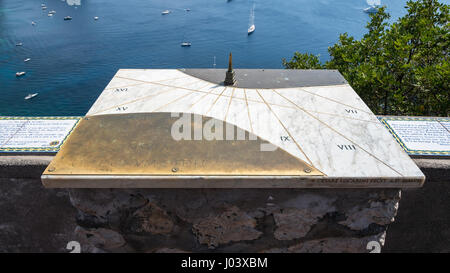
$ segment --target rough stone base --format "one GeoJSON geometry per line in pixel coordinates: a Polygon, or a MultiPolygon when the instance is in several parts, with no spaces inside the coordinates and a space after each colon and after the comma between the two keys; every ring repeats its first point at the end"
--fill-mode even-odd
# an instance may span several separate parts
{"type": "Polygon", "coordinates": [[[75,219],[76,211],[70,203],[67,191],[64,189],[44,189],[41,183],[40,179],[17,178],[0,178],[0,253],[58,252],[67,252],[66,247],[68,242],[74,240],[73,231],[76,226],[75,219]]]}
{"type": "Polygon", "coordinates": [[[83,252],[284,252],[368,252],[367,243],[375,240],[382,247],[388,225],[393,221],[397,212],[401,191],[397,189],[129,189],[71,189],[70,194],[71,203],[79,210],[78,225],[75,232],[83,252]]]}

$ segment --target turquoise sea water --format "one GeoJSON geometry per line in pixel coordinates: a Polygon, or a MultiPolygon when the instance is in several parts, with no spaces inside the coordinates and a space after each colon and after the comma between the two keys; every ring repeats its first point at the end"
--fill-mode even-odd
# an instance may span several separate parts
{"type": "MultiPolygon", "coordinates": [[[[347,32],[359,39],[364,33],[369,17],[363,10],[367,5],[365,0],[254,0],[191,0],[126,0],[0,0],[0,115],[20,115],[33,116],[56,115],[84,115],[119,68],[212,68],[216,55],[216,67],[225,67],[227,63],[227,54],[232,51],[234,68],[282,68],[281,59],[291,57],[294,51],[307,52],[320,55],[323,62],[329,58],[326,48],[336,42],[340,33],[347,32]],[[255,4],[255,20],[256,30],[251,36],[247,35],[250,11],[255,4]],[[191,48],[184,48],[179,45],[185,39],[192,43],[191,48]],[[27,94],[38,92],[38,96],[29,100],[23,100],[27,94]],[[26,71],[26,75],[19,78],[14,77],[17,71],[26,71]],[[170,15],[161,15],[162,10],[171,10],[170,15]],[[51,18],[47,15],[50,10],[57,11],[51,18]],[[64,21],[64,16],[71,16],[74,20],[64,21]],[[48,7],[45,11],[40,8],[43,3],[48,7]],[[24,46],[16,46],[16,42],[22,42],[24,46]],[[27,58],[31,58],[30,62],[23,62],[27,58]]],[[[404,8],[405,0],[382,1],[394,19],[407,13],[404,8]]]]}

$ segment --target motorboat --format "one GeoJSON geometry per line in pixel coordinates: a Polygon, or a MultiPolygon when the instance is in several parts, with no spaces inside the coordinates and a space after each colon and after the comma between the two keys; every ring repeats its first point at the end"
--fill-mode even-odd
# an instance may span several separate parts
{"type": "Polygon", "coordinates": [[[94,20],[98,20],[100,18],[96,16],[95,15],[94,20]]]}
{"type": "Polygon", "coordinates": [[[57,12],[55,10],[51,10],[50,12],[49,10],[49,14],[55,14],[57,12]]]}
{"type": "Polygon", "coordinates": [[[16,77],[20,77],[26,74],[26,72],[16,72],[16,77]]]}
{"type": "Polygon", "coordinates": [[[170,13],[170,11],[168,10],[164,10],[162,13],[162,15],[166,15],[170,13]]]}
{"type": "Polygon", "coordinates": [[[54,14],[50,13],[49,12],[48,17],[52,17],[53,15],[54,14]]]}
{"type": "Polygon", "coordinates": [[[191,45],[191,43],[189,42],[182,42],[181,45],[183,47],[190,47],[191,45]]]}
{"type": "Polygon", "coordinates": [[[21,42],[17,43],[16,42],[16,46],[22,46],[24,44],[21,42]]]}
{"type": "Polygon", "coordinates": [[[24,62],[27,62],[31,60],[30,58],[26,58],[25,60],[24,58],[24,62]]]}
{"type": "Polygon", "coordinates": [[[48,8],[46,6],[42,6],[42,10],[46,10],[48,8]]]}
{"type": "Polygon", "coordinates": [[[64,20],[72,20],[72,17],[71,16],[68,16],[64,17],[64,20]]]}
{"type": "Polygon", "coordinates": [[[23,99],[27,100],[37,96],[39,94],[37,93],[31,93],[33,94],[29,94],[23,99]]]}
{"type": "Polygon", "coordinates": [[[36,25],[36,24],[33,20],[31,23],[33,26],[36,25]]]}
{"type": "Polygon", "coordinates": [[[255,31],[255,25],[254,24],[252,25],[248,28],[248,35],[249,35],[255,31]]]}

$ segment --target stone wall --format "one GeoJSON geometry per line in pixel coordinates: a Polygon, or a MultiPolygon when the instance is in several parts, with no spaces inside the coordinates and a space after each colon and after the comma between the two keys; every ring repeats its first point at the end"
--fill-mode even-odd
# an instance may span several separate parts
{"type": "Polygon", "coordinates": [[[281,252],[369,252],[366,247],[368,242],[375,241],[383,245],[387,228],[396,215],[400,198],[400,190],[390,189],[275,189],[140,189],[71,189],[70,194],[71,203],[78,209],[78,225],[75,232],[84,252],[281,252]]]}
{"type": "MultiPolygon", "coordinates": [[[[195,246],[190,251],[233,251],[241,246],[252,247],[257,251],[304,251],[309,248],[316,253],[331,247],[344,249],[348,246],[365,251],[365,240],[371,240],[370,236],[378,236],[382,242],[384,231],[378,232],[377,228],[384,225],[379,223],[364,230],[353,230],[344,224],[342,213],[349,210],[337,202],[334,206],[339,213],[335,214],[327,212],[314,224],[304,237],[290,240],[279,240],[275,238],[276,226],[273,207],[283,208],[289,198],[282,199],[287,193],[279,194],[280,191],[258,190],[262,195],[256,199],[252,194],[245,196],[244,203],[234,203],[236,208],[257,221],[253,229],[262,233],[258,238],[239,242],[221,243],[215,249],[209,249],[208,244],[199,242],[193,229],[193,224],[179,219],[172,208],[167,208],[163,205],[180,194],[172,197],[166,192],[163,199],[154,198],[157,191],[145,190],[133,199],[136,204],[131,207],[136,211],[151,201],[165,212],[174,227],[183,229],[187,235],[180,234],[180,238],[190,238],[178,244],[174,235],[160,234],[152,235],[141,231],[134,233],[123,229],[118,223],[128,223],[123,220],[114,220],[112,212],[116,211],[116,217],[122,215],[123,219],[140,218],[126,213],[118,213],[121,206],[130,207],[129,192],[123,192],[119,200],[125,200],[124,205],[116,202],[112,211],[103,219],[90,216],[97,214],[95,207],[91,214],[87,209],[84,217],[77,216],[78,212],[70,203],[68,191],[63,189],[44,189],[41,183],[40,175],[51,160],[52,156],[0,156],[0,252],[68,252],[66,246],[69,241],[84,239],[79,236],[85,231],[92,233],[98,230],[97,243],[91,239],[89,243],[83,243],[83,247],[94,246],[90,251],[152,251],[166,252],[189,251],[189,247],[195,246]],[[112,241],[117,243],[103,247],[110,237],[117,237],[112,241]],[[140,238],[152,238],[152,242],[138,243],[140,238]],[[255,208],[262,208],[262,212],[254,214],[255,208]],[[102,228],[113,232],[103,232],[102,228]]],[[[381,252],[450,252],[450,218],[447,213],[450,203],[450,159],[414,159],[426,176],[426,181],[423,188],[402,190],[400,204],[395,221],[389,225],[384,246],[381,252]]],[[[233,203],[225,203],[226,207],[220,207],[214,200],[214,190],[207,194],[198,189],[197,196],[209,197],[197,205],[194,201],[190,206],[199,207],[207,201],[212,217],[222,215],[233,203]]],[[[96,204],[100,200],[106,201],[111,198],[110,190],[103,190],[102,194],[92,197],[96,204]]],[[[319,200],[334,200],[332,195],[320,196],[319,200]]],[[[308,194],[317,195],[315,191],[326,192],[322,190],[308,190],[308,194]]],[[[287,204],[295,209],[302,209],[305,205],[294,206],[287,204]]],[[[367,208],[375,208],[378,203],[371,203],[367,208]]],[[[184,190],[186,194],[197,190],[184,190]]],[[[319,215],[328,209],[321,209],[319,215]]],[[[305,190],[295,190],[305,194],[305,190]]],[[[208,210],[204,207],[203,214],[208,210]]],[[[85,193],[80,193],[82,198],[85,193]]]]}

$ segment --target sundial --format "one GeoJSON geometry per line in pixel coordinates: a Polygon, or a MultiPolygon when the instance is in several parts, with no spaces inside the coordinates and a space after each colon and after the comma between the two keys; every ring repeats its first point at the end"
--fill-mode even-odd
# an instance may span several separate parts
{"type": "Polygon", "coordinates": [[[100,188],[115,187],[150,188],[260,188],[283,187],[287,188],[318,187],[420,187],[424,181],[424,175],[361,99],[337,71],[319,70],[256,70],[247,69],[235,70],[236,84],[224,87],[225,69],[120,69],[109,83],[42,175],[43,184],[48,187],[100,188]]]}

